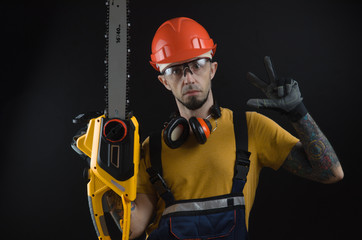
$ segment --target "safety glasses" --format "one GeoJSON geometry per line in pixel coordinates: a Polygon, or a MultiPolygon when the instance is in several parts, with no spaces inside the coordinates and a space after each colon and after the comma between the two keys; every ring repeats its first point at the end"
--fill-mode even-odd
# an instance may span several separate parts
{"type": "Polygon", "coordinates": [[[200,58],[195,60],[181,64],[172,66],[165,69],[162,73],[165,77],[165,78],[169,80],[176,81],[180,80],[182,77],[186,76],[186,69],[188,69],[189,70],[191,74],[200,75],[204,73],[207,69],[207,63],[211,61],[210,60],[209,58],[200,58]]]}

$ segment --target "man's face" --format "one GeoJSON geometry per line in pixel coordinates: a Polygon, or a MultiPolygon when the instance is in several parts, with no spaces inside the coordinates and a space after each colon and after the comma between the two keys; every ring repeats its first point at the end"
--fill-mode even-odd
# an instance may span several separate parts
{"type": "Polygon", "coordinates": [[[217,68],[217,62],[210,62],[210,60],[206,58],[197,58],[186,62],[181,62],[173,64],[169,66],[164,70],[162,75],[159,75],[159,79],[168,90],[172,91],[175,98],[187,108],[191,110],[195,110],[201,108],[208,98],[211,87],[211,80],[214,76],[217,68]]]}

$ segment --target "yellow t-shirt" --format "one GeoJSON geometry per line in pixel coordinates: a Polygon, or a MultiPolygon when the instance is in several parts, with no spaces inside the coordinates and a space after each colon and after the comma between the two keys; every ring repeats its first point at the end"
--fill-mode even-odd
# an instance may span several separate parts
{"type": "MultiPolygon", "coordinates": [[[[194,136],[190,135],[185,143],[180,148],[174,149],[170,149],[162,140],[162,151],[161,155],[164,178],[174,196],[175,200],[196,199],[210,197],[227,194],[231,192],[236,152],[233,122],[233,114],[231,110],[225,108],[221,108],[222,115],[217,121],[217,128],[209,137],[205,144],[198,144],[194,136]]],[[[249,214],[254,201],[256,189],[258,184],[259,176],[262,167],[269,167],[277,170],[283,163],[292,148],[299,140],[286,131],[273,121],[265,116],[255,112],[246,112],[248,135],[248,151],[251,152],[250,159],[250,166],[246,184],[243,191],[245,200],[245,209],[246,223],[248,227],[249,214]]],[[[143,144],[143,148],[145,156],[140,163],[137,193],[156,194],[155,190],[149,180],[149,176],[145,169],[150,168],[149,147],[149,139],[147,138],[143,144]]],[[[159,198],[158,201],[155,223],[151,225],[147,232],[151,231],[157,227],[163,211],[165,207],[163,199],[159,198]]],[[[214,128],[216,124],[215,120],[210,120],[214,128]]]]}

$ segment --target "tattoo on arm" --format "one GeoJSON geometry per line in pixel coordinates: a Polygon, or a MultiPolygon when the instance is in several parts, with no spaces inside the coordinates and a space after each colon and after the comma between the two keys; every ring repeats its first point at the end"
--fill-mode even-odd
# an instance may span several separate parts
{"type": "Polygon", "coordinates": [[[330,182],[337,179],[340,179],[340,174],[341,168],[340,163],[331,145],[328,140],[321,131],[315,122],[309,114],[307,115],[298,121],[299,122],[292,123],[300,139],[301,143],[299,143],[293,148],[283,166],[292,173],[309,179],[321,182],[330,182]]]}

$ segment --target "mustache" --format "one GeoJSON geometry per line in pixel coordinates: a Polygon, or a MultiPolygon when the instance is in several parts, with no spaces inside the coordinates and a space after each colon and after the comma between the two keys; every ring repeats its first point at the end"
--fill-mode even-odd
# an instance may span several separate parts
{"type": "Polygon", "coordinates": [[[192,85],[189,85],[185,86],[182,90],[182,94],[185,94],[189,91],[201,91],[201,90],[198,86],[192,85]]]}

